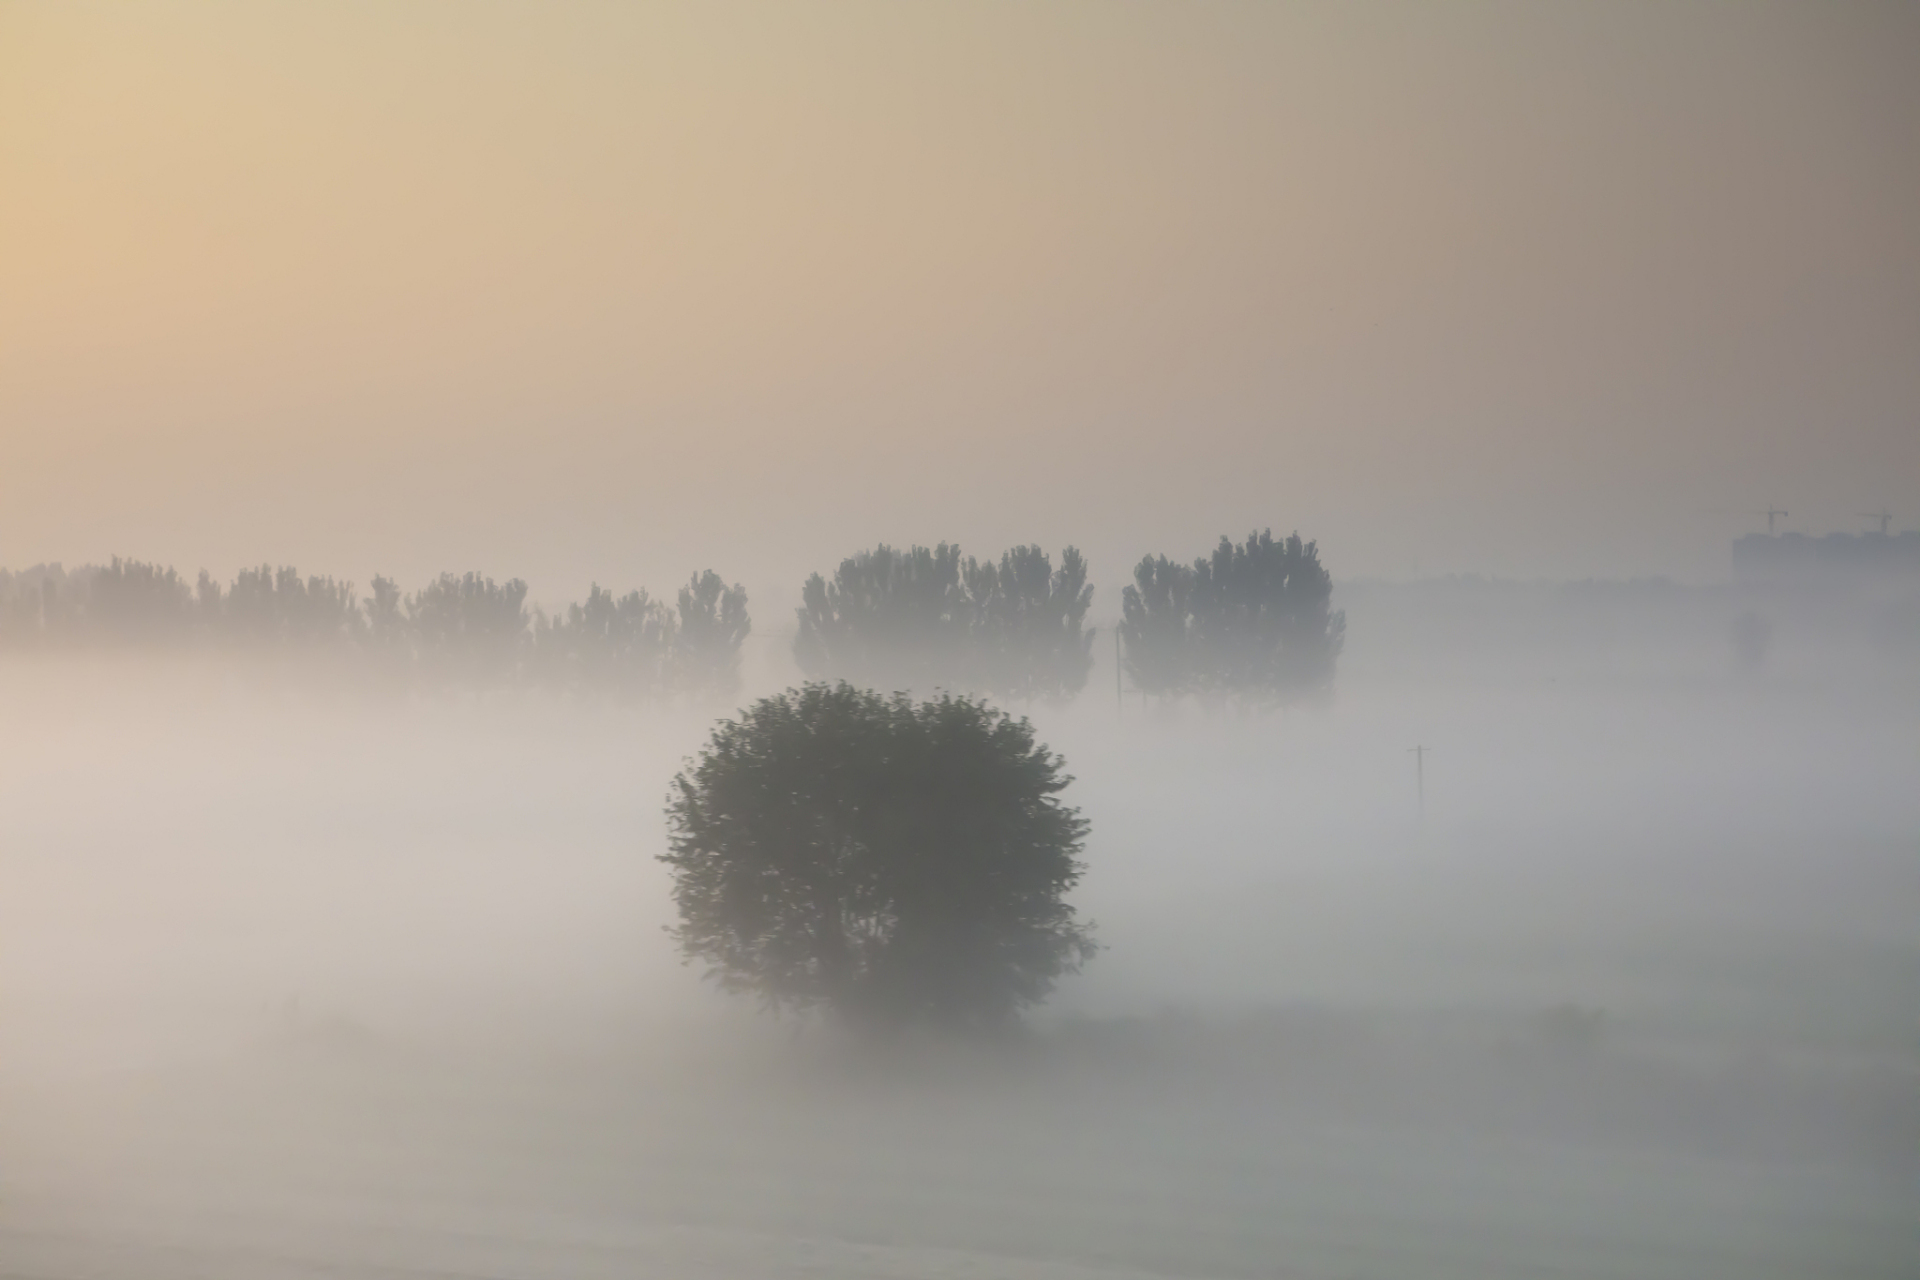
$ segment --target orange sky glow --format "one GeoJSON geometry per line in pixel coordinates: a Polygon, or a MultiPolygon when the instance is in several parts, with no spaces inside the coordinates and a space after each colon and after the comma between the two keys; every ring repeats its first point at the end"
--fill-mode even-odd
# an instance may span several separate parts
{"type": "Polygon", "coordinates": [[[1317,537],[1336,576],[1438,573],[1724,577],[1727,542],[1775,501],[1806,531],[1855,530],[1882,504],[1920,526],[1920,10],[1909,5],[604,4],[254,4],[0,4],[0,565],[132,555],[220,573],[263,559],[356,579],[477,568],[559,600],[598,582],[663,588],[703,566],[782,592],[861,545],[954,539],[981,553],[1026,540],[1088,549],[1105,603],[1141,553],[1200,554],[1221,533],[1269,525],[1317,537]]]}

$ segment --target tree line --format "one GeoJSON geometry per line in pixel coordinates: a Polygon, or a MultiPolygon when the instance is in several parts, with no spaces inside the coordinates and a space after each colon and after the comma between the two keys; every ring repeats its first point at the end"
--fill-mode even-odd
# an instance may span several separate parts
{"type": "MultiPolygon", "coordinates": [[[[830,580],[816,573],[805,584],[793,649],[798,666],[811,680],[845,680],[881,689],[966,690],[1011,699],[1066,701],[1081,692],[1092,669],[1094,631],[1084,623],[1094,596],[1084,556],[1070,545],[1061,554],[1059,568],[1039,546],[1014,547],[995,561],[963,557],[959,547],[947,543],[899,551],[884,544],[843,560],[830,580]]],[[[1139,694],[1272,705],[1328,692],[1344,640],[1345,616],[1331,608],[1332,581],[1313,542],[1249,533],[1242,544],[1223,536],[1212,555],[1184,564],[1159,555],[1143,557],[1123,595],[1118,636],[1124,675],[1139,694]]]]}
{"type": "Polygon", "coordinates": [[[550,614],[527,603],[527,584],[518,578],[499,583],[479,573],[443,574],[411,594],[377,574],[363,600],[352,583],[267,564],[241,570],[229,585],[202,571],[192,583],[170,567],[117,557],[108,564],[67,571],[55,564],[0,575],[0,646],[18,648],[217,646],[269,650],[342,651],[363,655],[384,670],[426,683],[478,688],[529,685],[647,699],[683,691],[731,693],[737,688],[741,645],[751,628],[746,591],[710,570],[694,575],[672,605],[639,589],[618,597],[594,584],[587,599],[550,614]]]}
{"type": "MultiPolygon", "coordinates": [[[[51,565],[0,576],[0,646],[224,644],[361,650],[422,680],[481,687],[516,684],[609,692],[636,700],[684,690],[730,693],[737,688],[741,645],[751,629],[746,592],[710,570],[693,576],[671,604],[640,589],[617,596],[595,584],[585,600],[550,613],[528,604],[525,582],[446,573],[411,594],[378,575],[363,599],[351,583],[267,565],[243,570],[227,585],[202,572],[192,583],[169,567],[119,558],[69,573],[51,565]]],[[[898,549],[882,544],[843,559],[830,577],[816,572],[803,585],[791,653],[807,679],[885,690],[972,692],[1010,701],[1066,703],[1083,691],[1093,667],[1095,631],[1086,621],[1094,596],[1086,557],[1070,545],[1055,559],[1039,546],[1021,545],[981,560],[943,543],[898,549]]],[[[1122,672],[1134,691],[1148,696],[1272,706],[1329,691],[1344,637],[1344,616],[1331,608],[1332,583],[1313,543],[1260,531],[1237,543],[1223,536],[1212,554],[1187,563],[1149,554],[1123,592],[1117,634],[1122,672]]]]}
{"type": "Polygon", "coordinates": [[[1094,632],[1084,622],[1093,597],[1084,557],[1073,547],[1065,548],[1057,571],[1042,548],[1024,545],[1005,552],[997,563],[962,556],[959,546],[943,544],[898,551],[884,544],[842,560],[831,581],[816,573],[804,585],[793,652],[800,669],[815,680],[848,680],[882,689],[967,689],[1007,698],[1065,700],[1080,692],[1091,669],[1094,632]]]}
{"type": "Polygon", "coordinates": [[[1317,545],[1293,535],[1276,541],[1268,530],[1250,536],[1240,545],[1223,536],[1213,553],[1188,565],[1149,555],[1135,568],[1134,583],[1124,589],[1120,630],[1125,674],[1141,692],[1163,696],[1192,694],[1211,699],[1283,701],[1328,691],[1345,635],[1345,614],[1331,609],[1332,577],[1319,561],[1317,545]]]}
{"type": "MultiPolygon", "coordinates": [[[[1083,877],[1089,823],[1061,798],[1072,779],[1028,724],[975,695],[1064,701],[1083,690],[1094,662],[1087,562],[1072,546],[1054,562],[1039,546],[1020,546],[983,561],[945,544],[861,551],[804,583],[792,654],[813,683],[756,702],[720,725],[669,789],[665,853],[679,918],[675,941],[726,990],[753,994],[771,1010],[822,1014],[865,1034],[893,1034],[916,1025],[972,1033],[1002,1033],[1100,949],[1067,897],[1083,877]]],[[[706,570],[680,589],[674,608],[638,589],[620,597],[599,587],[553,615],[528,605],[526,582],[447,573],[408,595],[382,575],[362,600],[351,583],[262,564],[221,585],[204,571],[191,584],[169,567],[118,559],[71,574],[49,566],[0,576],[0,644],[209,644],[353,650],[416,676],[473,687],[525,683],[646,697],[678,689],[735,690],[749,621],[746,592],[706,570]]],[[[1136,567],[1117,633],[1122,669],[1142,693],[1275,703],[1329,688],[1345,630],[1315,544],[1258,532],[1187,564],[1149,555],[1136,567]]]]}

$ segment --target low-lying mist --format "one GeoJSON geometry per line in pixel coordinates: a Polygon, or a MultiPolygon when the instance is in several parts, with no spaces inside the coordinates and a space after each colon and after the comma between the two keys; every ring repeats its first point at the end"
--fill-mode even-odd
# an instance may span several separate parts
{"type": "Polygon", "coordinates": [[[749,637],[740,699],[623,706],[531,690],[402,695],[288,659],[205,653],[16,655],[0,675],[0,1271],[53,1276],[176,1274],[744,1275],[1679,1276],[1912,1275],[1920,1154],[1920,719],[1912,668],[1791,624],[1763,670],[1729,655],[1722,599],[1679,638],[1579,643],[1452,634],[1402,588],[1348,594],[1350,646],[1326,704],[1256,713],[1117,693],[1106,628],[1086,690],[1069,705],[1015,703],[1077,778],[1065,795],[1093,824],[1077,905],[1105,949],[1012,1036],[986,1045],[913,1035],[875,1047],[723,997],[674,951],[662,812],[668,781],[736,704],[798,681],[787,632],[749,637]]]}

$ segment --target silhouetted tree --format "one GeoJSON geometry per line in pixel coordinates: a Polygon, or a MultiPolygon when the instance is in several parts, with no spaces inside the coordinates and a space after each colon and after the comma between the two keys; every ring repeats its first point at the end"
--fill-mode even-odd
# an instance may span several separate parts
{"type": "MultiPolygon", "coordinates": [[[[220,607],[220,617],[228,636],[247,643],[273,645],[293,644],[323,645],[348,641],[359,635],[363,621],[352,584],[318,576],[303,578],[295,568],[264,565],[241,570],[220,607]]],[[[203,609],[218,598],[218,585],[202,574],[199,597],[203,609]]]]}
{"type": "Polygon", "coordinates": [[[1191,618],[1194,568],[1159,557],[1145,557],[1134,571],[1135,584],[1123,591],[1123,618],[1120,628],[1125,672],[1138,690],[1161,696],[1185,692],[1191,686],[1194,662],[1187,643],[1191,618]]]}
{"type": "Polygon", "coordinates": [[[730,695],[738,688],[741,647],[751,628],[745,589],[737,584],[729,588],[718,574],[710,570],[695,575],[678,593],[679,624],[674,655],[677,683],[688,688],[730,695]]]}
{"type": "Polygon", "coordinates": [[[585,603],[571,605],[555,619],[539,618],[535,628],[535,653],[542,681],[567,688],[613,692],[628,699],[653,696],[664,690],[675,639],[675,620],[667,605],[638,590],[618,598],[594,584],[585,603]]]}
{"type": "Polygon", "coordinates": [[[97,569],[87,581],[86,613],[87,629],[94,637],[120,643],[175,642],[188,637],[193,619],[191,590],[172,568],[115,557],[109,566],[97,569]]]}
{"type": "Polygon", "coordinates": [[[193,609],[198,631],[205,637],[222,631],[225,611],[225,593],[220,583],[202,568],[198,574],[194,591],[193,609]]]}
{"type": "Polygon", "coordinates": [[[527,585],[517,578],[501,585],[473,572],[461,576],[445,573],[406,601],[406,617],[421,659],[441,667],[445,673],[460,675],[479,684],[497,684],[516,677],[528,637],[527,585]]]}
{"type": "Polygon", "coordinates": [[[1162,696],[1188,693],[1258,702],[1286,701],[1330,689],[1344,636],[1344,615],[1331,610],[1331,577],[1319,562],[1316,543],[1303,543],[1297,534],[1276,542],[1266,530],[1237,545],[1224,536],[1211,558],[1196,560],[1190,569],[1161,557],[1145,557],[1135,571],[1135,583],[1123,592],[1123,663],[1136,688],[1162,696]]]}
{"type": "Polygon", "coordinates": [[[1083,622],[1093,597],[1084,557],[1071,545],[1063,551],[1061,568],[1054,570],[1047,554],[1038,546],[1020,546],[1003,554],[998,565],[967,559],[962,574],[962,595],[969,612],[970,640],[963,669],[966,686],[1010,698],[1067,700],[1081,690],[1091,669],[1093,633],[1083,622]]]}
{"type": "Polygon", "coordinates": [[[402,593],[395,581],[376,574],[370,585],[371,596],[363,603],[366,620],[366,634],[373,648],[388,653],[405,650],[408,642],[408,619],[402,610],[402,593]]]}
{"type": "Polygon", "coordinates": [[[1070,782],[1060,758],[1035,743],[1030,725],[980,702],[949,696],[919,703],[903,693],[888,697],[842,685],[811,684],[758,702],[718,727],[690,770],[674,778],[667,807],[670,866],[680,921],[675,935],[687,958],[704,962],[725,989],[756,994],[772,1009],[828,1009],[857,1026],[896,1027],[918,1022],[977,1029],[1004,1025],[1093,955],[1095,944],[1064,898],[1081,877],[1087,822],[1056,798],[1070,782]]]}
{"type": "Polygon", "coordinates": [[[961,688],[1006,697],[1064,699],[1080,691],[1091,668],[1092,633],[1083,623],[1092,598],[1084,558],[1071,546],[1064,551],[1059,571],[1039,546],[1021,546],[1004,553],[998,563],[962,557],[959,546],[944,543],[901,552],[884,545],[844,560],[830,583],[816,573],[804,586],[794,653],[803,671],[811,677],[846,678],[886,688],[961,688]]]}
{"type": "Polygon", "coordinates": [[[901,553],[884,544],[843,560],[830,583],[815,573],[804,585],[794,652],[800,668],[811,677],[849,678],[888,688],[929,688],[952,677],[964,646],[967,625],[960,598],[961,555],[958,546],[944,543],[933,549],[917,547],[901,553]]]}

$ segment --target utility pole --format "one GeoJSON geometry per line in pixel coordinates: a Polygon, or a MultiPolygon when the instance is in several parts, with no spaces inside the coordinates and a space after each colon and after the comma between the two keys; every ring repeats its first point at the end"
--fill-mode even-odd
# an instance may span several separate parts
{"type": "Polygon", "coordinates": [[[1121,639],[1119,627],[1116,625],[1114,632],[1116,663],[1116,703],[1120,712],[1124,713],[1124,694],[1122,681],[1121,639]]]}
{"type": "Polygon", "coordinates": [[[1417,790],[1420,817],[1424,821],[1424,756],[1431,748],[1421,745],[1415,747],[1408,750],[1416,756],[1416,768],[1417,790]]]}

